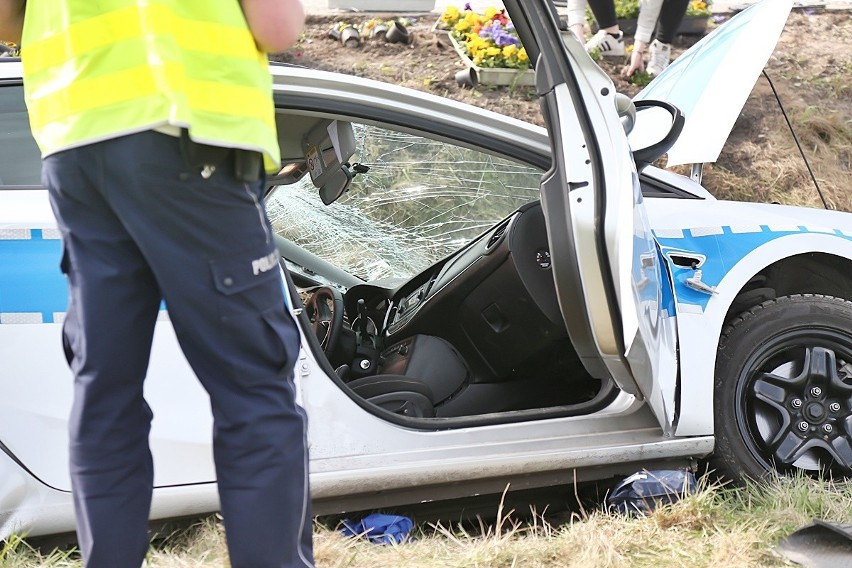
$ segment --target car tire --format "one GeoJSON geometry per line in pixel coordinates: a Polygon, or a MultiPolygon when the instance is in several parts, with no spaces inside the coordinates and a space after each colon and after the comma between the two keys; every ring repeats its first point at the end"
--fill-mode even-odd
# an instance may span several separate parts
{"type": "Polygon", "coordinates": [[[714,398],[716,447],[709,465],[723,476],[738,483],[802,471],[809,475],[852,477],[852,301],[827,296],[807,294],[782,297],[764,302],[739,315],[726,326],[720,338],[716,367],[714,398]]]}

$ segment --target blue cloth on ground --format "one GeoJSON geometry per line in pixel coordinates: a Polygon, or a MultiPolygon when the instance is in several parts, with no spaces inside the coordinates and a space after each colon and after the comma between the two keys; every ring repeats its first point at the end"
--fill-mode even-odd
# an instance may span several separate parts
{"type": "Polygon", "coordinates": [[[413,527],[413,521],[407,517],[401,516],[374,513],[363,518],[360,522],[353,523],[348,519],[344,519],[341,531],[345,536],[363,536],[375,544],[398,544],[405,541],[413,527]]]}

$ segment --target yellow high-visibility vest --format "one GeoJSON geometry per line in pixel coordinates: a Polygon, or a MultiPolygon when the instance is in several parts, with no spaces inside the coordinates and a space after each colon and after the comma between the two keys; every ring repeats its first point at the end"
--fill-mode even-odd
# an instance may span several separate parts
{"type": "Polygon", "coordinates": [[[267,56],[258,49],[237,0],[40,0],[27,3],[21,50],[26,100],[33,134],[44,156],[66,149],[141,131],[170,126],[187,128],[192,139],[201,143],[263,152],[268,171],[279,163],[280,157],[276,131],[267,56]]]}

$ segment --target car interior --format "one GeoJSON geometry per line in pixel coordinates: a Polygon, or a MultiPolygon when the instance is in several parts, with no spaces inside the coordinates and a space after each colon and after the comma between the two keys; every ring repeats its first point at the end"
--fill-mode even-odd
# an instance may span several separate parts
{"type": "MultiPolygon", "coordinates": [[[[576,355],[563,322],[550,269],[550,254],[541,202],[534,199],[519,206],[461,246],[409,277],[361,280],[287,238],[273,220],[285,274],[303,304],[295,310],[313,351],[319,355],[330,378],[365,408],[384,417],[425,428],[516,421],[555,416],[588,414],[607,406],[619,392],[609,379],[591,378],[576,355]]],[[[288,115],[286,126],[279,128],[284,166],[269,191],[287,195],[289,186],[310,175],[309,191],[318,193],[323,207],[334,208],[334,203],[359,179],[368,178],[371,164],[349,163],[357,148],[352,123],[328,118],[288,115]]]]}

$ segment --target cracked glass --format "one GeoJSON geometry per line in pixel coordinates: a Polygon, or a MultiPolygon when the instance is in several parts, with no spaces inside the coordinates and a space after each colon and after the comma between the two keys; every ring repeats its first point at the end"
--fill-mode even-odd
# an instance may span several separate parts
{"type": "Polygon", "coordinates": [[[385,278],[409,278],[461,247],[524,204],[538,199],[541,170],[509,159],[445,142],[379,127],[353,124],[358,148],[350,161],[367,166],[370,171],[356,175],[349,189],[335,204],[324,206],[308,176],[293,184],[278,186],[267,197],[267,211],[276,233],[365,282],[385,278]]]}

